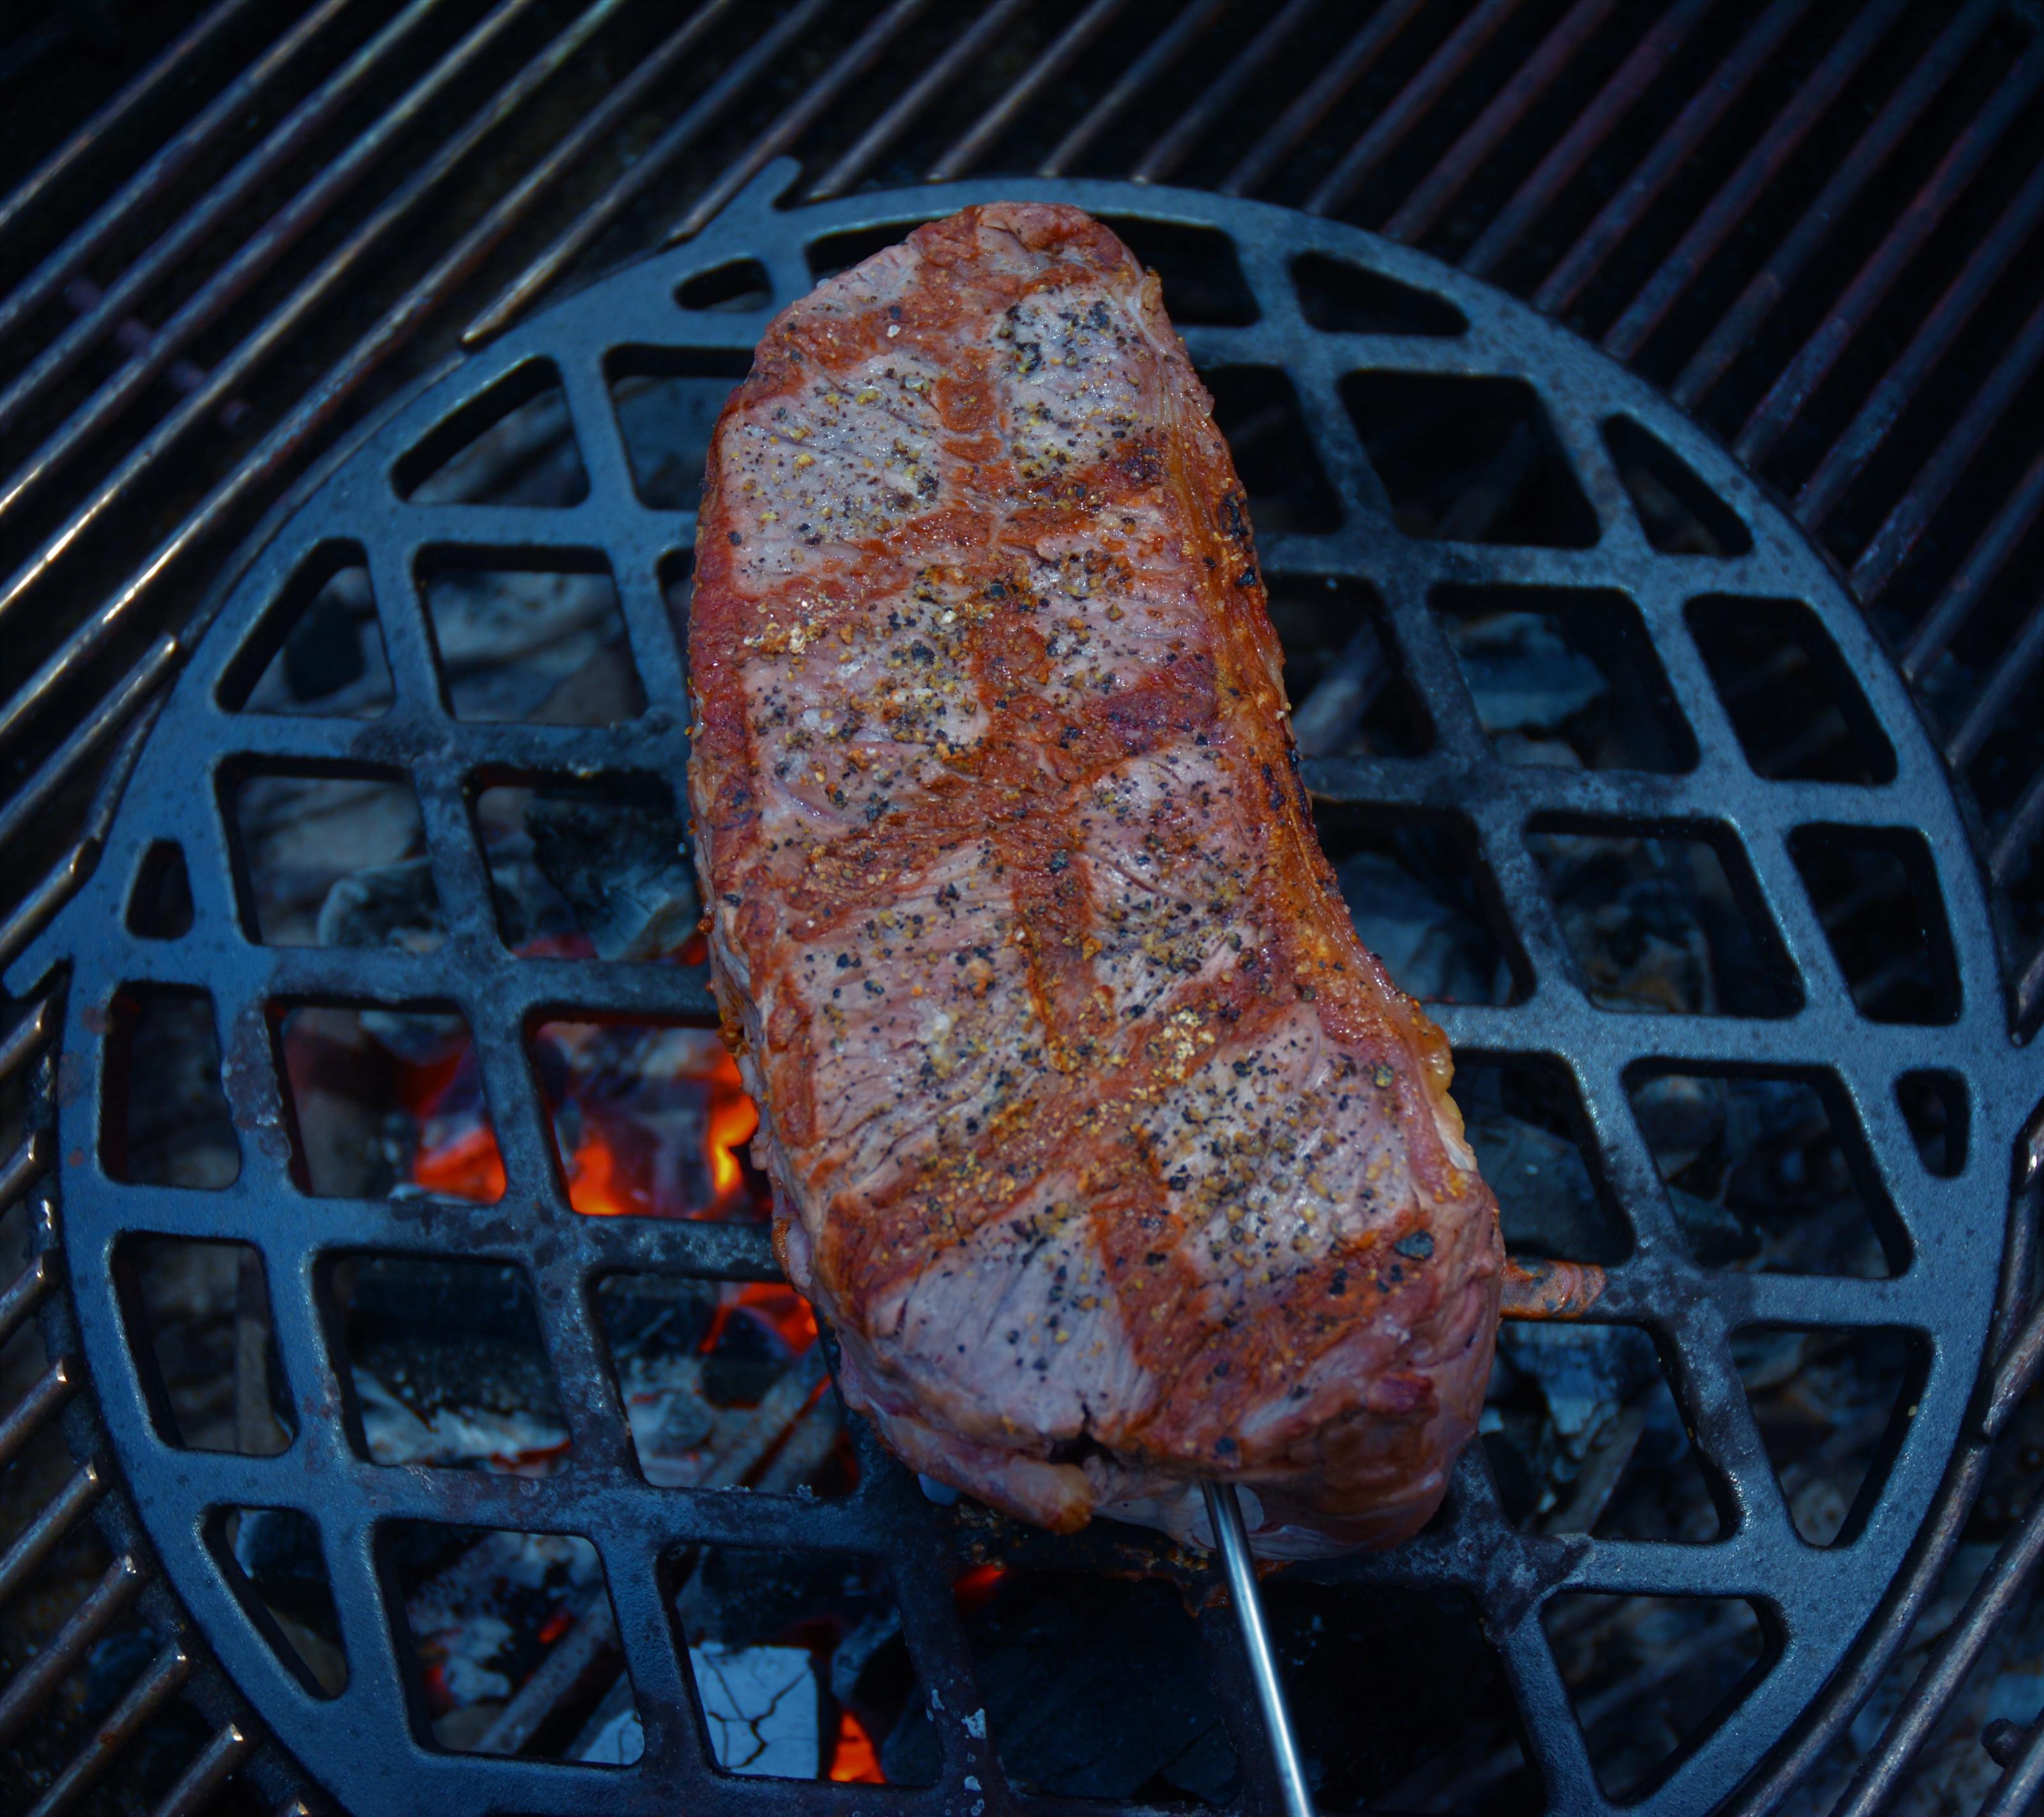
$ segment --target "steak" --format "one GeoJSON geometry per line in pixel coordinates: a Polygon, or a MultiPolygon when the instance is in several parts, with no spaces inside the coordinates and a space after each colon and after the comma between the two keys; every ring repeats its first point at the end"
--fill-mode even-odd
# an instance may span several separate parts
{"type": "Polygon", "coordinates": [[[1102,1513],[1207,1542],[1201,1478],[1239,1483],[1258,1552],[1293,1557],[1401,1539],[1427,1519],[1477,1418],[1492,1358],[1503,1263],[1495,1203],[1463,1139],[1445,1038],[1359,941],[1313,833],[1242,487],[1158,290],[1109,229],[1073,207],[1002,203],[965,210],[822,284],[775,319],[714,433],[700,517],[689,652],[696,722],[690,785],[717,999],[762,1121],[754,1152],[774,1181],[778,1253],[838,1336],[843,1393],[915,1469],[1054,1529],[1102,1513]]]}

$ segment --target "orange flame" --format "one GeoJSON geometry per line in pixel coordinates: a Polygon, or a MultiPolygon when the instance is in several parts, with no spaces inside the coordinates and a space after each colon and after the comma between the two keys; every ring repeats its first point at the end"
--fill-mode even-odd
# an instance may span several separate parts
{"type": "Polygon", "coordinates": [[[698,1348],[703,1355],[713,1353],[720,1342],[734,1312],[742,1311],[770,1326],[795,1356],[803,1354],[816,1342],[819,1328],[810,1303],[790,1287],[778,1284],[748,1283],[727,1290],[715,1310],[698,1348]]]}
{"type": "Polygon", "coordinates": [[[970,1612],[981,1607],[992,1599],[1005,1574],[1005,1569],[999,1565],[987,1563],[970,1567],[954,1580],[954,1599],[962,1611],[970,1612]]]}
{"type": "Polygon", "coordinates": [[[841,1715],[839,1731],[828,1770],[829,1779],[838,1783],[878,1784],[887,1783],[870,1736],[855,1716],[847,1710],[841,1715]]]}
{"type": "Polygon", "coordinates": [[[581,1214],[605,1216],[625,1215],[635,1209],[621,1191],[615,1177],[614,1153],[608,1143],[592,1129],[586,1134],[571,1158],[568,1170],[568,1193],[572,1208],[581,1214]]]}
{"type": "Polygon", "coordinates": [[[416,1182],[429,1191],[479,1202],[493,1202],[502,1197],[506,1186],[505,1169],[491,1128],[484,1123],[473,1128],[436,1150],[421,1149],[414,1159],[413,1170],[416,1182]]]}
{"type": "Polygon", "coordinates": [[[759,1118],[756,1107],[744,1090],[736,1064],[728,1053],[720,1053],[711,1076],[706,1143],[713,1192],[718,1203],[746,1188],[740,1152],[758,1131],[759,1118]]]}

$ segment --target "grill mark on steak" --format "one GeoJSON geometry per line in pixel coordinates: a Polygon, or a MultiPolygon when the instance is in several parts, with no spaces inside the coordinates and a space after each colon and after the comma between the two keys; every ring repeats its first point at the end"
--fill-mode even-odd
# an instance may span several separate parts
{"type": "Polygon", "coordinates": [[[1156,291],[1109,232],[1074,209],[997,204],[923,229],[783,312],[717,426],[701,516],[690,651],[697,721],[690,783],[719,998],[763,1118],[756,1151],[774,1178],[782,1258],[840,1334],[845,1392],[908,1461],[1035,1520],[1069,1526],[1101,1508],[1188,1535],[1201,1524],[1199,1477],[1232,1476],[1260,1499],[1259,1550],[1293,1553],[1403,1537],[1430,1515],[1478,1409],[1495,1325],[1500,1259],[1494,1204],[1461,1139],[1443,1037],[1359,944],[1312,833],[1242,489],[1156,291]]]}

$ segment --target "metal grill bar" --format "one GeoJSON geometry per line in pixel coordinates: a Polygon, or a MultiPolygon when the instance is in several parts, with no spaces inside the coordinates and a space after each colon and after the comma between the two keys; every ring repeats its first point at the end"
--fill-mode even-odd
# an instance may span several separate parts
{"type": "Polygon", "coordinates": [[[1392,237],[1416,242],[1428,231],[1476,169],[1566,68],[1611,12],[1614,0],[1577,0],[1400,206],[1383,229],[1392,237]]]}
{"type": "Polygon", "coordinates": [[[1995,1630],[2026,1588],[2040,1557],[2044,1557],[2044,1494],[2039,1495],[1969,1597],[1958,1617],[1939,1642],[1896,1714],[1879,1749],[1869,1754],[1852,1780],[1833,1817],[1873,1817],[1894,1796],[1906,1771],[1995,1630]]]}
{"type": "Polygon", "coordinates": [[[1615,357],[1628,361],[1636,356],[1700,268],[1718,251],[1794,151],[1907,9],[1902,0],[1878,0],[1858,15],[1724,183],[1604,337],[1600,345],[1615,357]]]}
{"type": "Polygon", "coordinates": [[[1248,83],[1264,68],[1310,14],[1318,8],[1321,0],[1290,0],[1258,31],[1257,34],[1211,83],[1197,101],[1147,148],[1130,172],[1134,181],[1164,182],[1221,119],[1248,83]]]}
{"type": "Polygon", "coordinates": [[[214,42],[258,8],[260,0],[220,0],[97,112],[0,203],[0,235],[5,234],[93,152],[151,102],[186,78],[214,42]]]}
{"type": "Polygon", "coordinates": [[[1958,570],[1902,651],[1901,667],[1911,680],[1920,680],[1967,623],[1990,586],[2044,506],[2044,452],[2040,450],[1973,544],[1958,570]]]}
{"type": "Polygon", "coordinates": [[[1973,179],[2003,135],[2022,115],[2044,80],[2044,45],[2036,45],[2007,74],[1985,109],[1977,114],[1812,335],[1750,414],[1734,445],[1741,457],[1756,465],[1768,455],[1908,264],[1943,221],[1951,205],[1973,179]]]}
{"type": "MultiPolygon", "coordinates": [[[[773,59],[823,13],[822,0],[805,0],[737,60],[600,196],[582,211],[576,224],[486,307],[463,333],[464,345],[478,345],[509,322],[710,127],[770,66],[773,59]]],[[[710,0],[665,40],[657,51],[555,147],[548,162],[556,174],[593,148],[728,9],[730,0],[710,0]]]]}
{"type": "Polygon", "coordinates": [[[1126,7],[1128,0],[1093,0],[970,129],[932,164],[928,174],[931,181],[951,180],[966,175],[985,159],[1031,102],[1082,53],[1126,7]]]}
{"type": "Polygon", "coordinates": [[[1762,69],[1808,9],[1812,0],[1773,0],[1773,5],[1746,33],[1682,110],[1625,184],[1604,204],[1532,294],[1536,306],[1553,315],[1566,310],[1636,225],[1673,178],[1762,69]]]}
{"type": "Polygon", "coordinates": [[[39,1511],[0,1559],[0,1603],[10,1600],[85,1515],[95,1507],[108,1486],[97,1464],[87,1464],[75,1472],[39,1511]]]}
{"type": "Polygon", "coordinates": [[[291,64],[355,0],[325,0],[302,17],[239,77],[226,86],[206,108],[0,302],[0,337],[13,333],[121,231],[169,191],[193,162],[223,137],[291,64]]]}
{"type": "Polygon", "coordinates": [[[254,1739],[243,1727],[231,1723],[217,1730],[153,1810],[150,1817],[198,1817],[234,1772],[255,1749],[254,1739]]]}
{"type": "Polygon", "coordinates": [[[1884,442],[1906,407],[2044,215],[2044,166],[2040,166],[2006,205],[1991,231],[1977,243],[1958,275],[1925,318],[1909,343],[1876,385],[1796,497],[1794,509],[1799,521],[1813,529],[1824,521],[1884,442]]]}
{"type": "Polygon", "coordinates": [[[1994,664],[1973,703],[1944,744],[1946,756],[1955,769],[1963,769],[1978,753],[1987,737],[2014,703],[2017,692],[2030,682],[2044,655],[2044,602],[2033,607],[2000,657],[1994,664]]]}
{"type": "Polygon", "coordinates": [[[191,1676],[194,1663],[180,1649],[159,1656],[150,1664],[80,1751],[70,1761],[29,1813],[28,1817],[54,1817],[72,1807],[106,1772],[140,1731],[191,1676]]]}
{"type": "Polygon", "coordinates": [[[1997,884],[2005,887],[2013,875],[2017,864],[2044,830],[2044,772],[2041,772],[2027,784],[1989,850],[1989,871],[1997,884]]]}
{"type": "Polygon", "coordinates": [[[2044,302],[2031,314],[1968,404],[1871,538],[1850,571],[1850,585],[1862,602],[1876,599],[1898,571],[1972,460],[2044,356],[2044,302]]]}
{"type": "MultiPolygon", "coordinates": [[[[530,207],[552,171],[544,164],[496,206],[371,332],[98,611],[50,656],[0,712],[0,748],[12,741],[30,717],[110,643],[125,620],[181,555],[275,475],[391,352],[415,331],[429,306],[455,287],[530,207]]],[[[305,316],[346,282],[360,261],[533,93],[544,86],[620,6],[624,0],[597,0],[415,172],[318,271],[163,422],[0,591],[0,620],[40,581],[59,556],[121,500],[184,432],[205,418],[245,375],[282,343],[305,316]]]]}
{"type": "Polygon", "coordinates": [[[1281,162],[1370,67],[1422,7],[1425,0],[1385,0],[1316,78],[1241,159],[1218,187],[1223,194],[1244,195],[1262,187],[1281,162]]]}
{"type": "MultiPolygon", "coordinates": [[[[36,402],[134,312],[141,298],[208,237],[236,217],[263,184],[325,128],[447,0],[414,0],[309,94],[125,269],[100,296],[0,392],[0,435],[6,435],[36,402]]],[[[350,176],[363,170],[376,147],[375,131],[355,139],[307,194],[323,192],[328,202],[340,198],[350,176]]],[[[191,337],[177,325],[192,310],[190,303],[153,337],[147,354],[128,368],[156,375],[191,337]]],[[[294,236],[274,220],[267,229],[250,237],[251,252],[281,256],[294,236]]],[[[0,491],[0,514],[18,498],[17,486],[0,491]]],[[[52,459],[47,451],[31,464],[41,467],[52,459]]],[[[303,226],[318,218],[316,211],[306,216],[303,226]]]]}
{"type": "MultiPolygon", "coordinates": [[[[53,1288],[59,1277],[57,1268],[47,1256],[36,1256],[0,1295],[0,1343],[4,1343],[27,1316],[35,1310],[53,1288]]],[[[0,1178],[0,1209],[12,1209],[44,1164],[40,1145],[32,1137],[0,1178]]]]}
{"type": "MultiPolygon", "coordinates": [[[[105,382],[52,437],[0,485],[0,518],[17,507],[30,490],[51,479],[94,437],[132,406],[187,347],[214,324],[307,233],[331,211],[394,143],[447,94],[536,0],[509,0],[448,52],[388,110],[267,221],[152,336],[147,349],[105,382]]],[[[403,48],[405,40],[444,0],[414,0],[227,180],[144,255],[0,402],[0,432],[102,336],[127,315],[140,295],[192,246],[217,229],[238,204],[403,48]]],[[[217,398],[232,388],[217,373],[202,395],[217,398]]],[[[232,359],[226,364],[245,379],[248,366],[232,359]]],[[[208,414],[186,414],[179,433],[208,414]]]]}
{"type": "Polygon", "coordinates": [[[768,163],[786,151],[848,86],[870,69],[886,46],[927,9],[930,0],[893,0],[893,3],[876,19],[726,168],[659,242],[666,245],[696,233],[768,163]]]}
{"type": "Polygon", "coordinates": [[[1333,214],[1352,196],[1363,179],[1400,141],[1444,90],[1493,39],[1521,3],[1521,0],[1480,0],[1480,3],[1449,36],[1301,205],[1311,214],[1333,214]]]}
{"type": "Polygon", "coordinates": [[[1474,241],[1461,262],[1462,268],[1477,276],[1487,276],[1515,248],[1539,215],[1558,196],[1647,90],[1709,10],[1714,0],[1679,0],[1647,32],[1474,241]]]}
{"type": "Polygon", "coordinates": [[[125,1553],[114,1560],[47,1646],[19,1670],[0,1693],[0,1743],[8,1740],[83,1659],[88,1650],[133,1602],[144,1586],[145,1574],[137,1559],[125,1553]]]}
{"type": "Polygon", "coordinates": [[[814,201],[839,194],[851,188],[930,105],[975,63],[1002,31],[1029,10],[1034,0],[993,0],[855,141],[809,190],[807,199],[814,201]]]}
{"type": "Polygon", "coordinates": [[[1070,171],[1102,133],[1127,110],[1131,102],[1180,56],[1221,12],[1229,0],[1194,0],[1147,48],[1057,144],[1038,167],[1038,175],[1050,178],[1070,171]]]}
{"type": "Polygon", "coordinates": [[[1672,387],[1672,395],[1686,407],[1694,407],[1746,346],[1875,173],[1992,22],[2000,5],[1976,0],[1952,19],[1936,42],[1887,99],[1791,230],[1687,363],[1672,387]]]}

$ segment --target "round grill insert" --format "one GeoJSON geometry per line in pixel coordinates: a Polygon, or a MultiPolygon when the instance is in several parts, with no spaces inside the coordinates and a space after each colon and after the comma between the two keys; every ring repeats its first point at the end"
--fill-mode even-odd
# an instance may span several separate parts
{"type": "MultiPolygon", "coordinates": [[[[1240,462],[1293,675],[1307,779],[1367,938],[1386,859],[1439,880],[1443,914],[1464,922],[1434,1007],[1465,1066],[1539,1075],[1585,1145],[1609,1285],[1588,1317],[1648,1334],[1716,1511],[1716,1539],[1616,1538],[1513,1503],[1513,1485],[1472,1447],[1443,1517],[1408,1547],[1285,1573],[1285,1596],[1463,1599],[1479,1611],[1551,1809],[1708,1810],[1789,1730],[1877,1605],[1931,1507],[1981,1361],[2003,1248],[2002,1140],[2026,1109],[1988,1060],[2007,1039],[1984,901],[1954,800],[1897,677],[1826,566],[1750,479],[1641,382],[1504,294],[1361,231],[1258,204],[1111,183],[959,185],[774,211],[774,171],[688,244],[590,287],[483,349],[382,418],[246,561],[142,754],[93,882],[14,977],[71,960],[60,1119],[63,1223],[82,1342],[114,1447],[171,1584],[278,1738],[349,1811],[656,1812],[736,1792],[697,1638],[674,1611],[674,1559],[689,1548],[780,1549],[849,1556],[891,1596],[930,1729],[920,1802],[959,1811],[1013,1806],[953,1594],[963,1565],[1022,1557],[1051,1569],[1192,1572],[1124,1530],[1055,1542],[932,1503],[864,1434],[779,1429],[740,1475],[655,1481],[630,1416],[629,1300],[677,1282],[670,1299],[804,1353],[800,1309],[778,1299],[736,1111],[719,1092],[703,970],[635,958],[675,931],[612,890],[574,938],[514,875],[632,865],[657,876],[688,755],[682,637],[694,475],[674,448],[701,441],[771,310],[917,221],[997,196],[1055,196],[1100,214],[1154,264],[1240,462]],[[621,1651],[639,1723],[622,1769],[498,1753],[505,1742],[436,1729],[438,1660],[413,1630],[449,1526],[524,1536],[586,1637],[621,1651]],[[1667,1122],[1697,1083],[1817,1107],[1868,1217],[1864,1233],[1725,1248],[1694,1212],[1667,1122]],[[459,1306],[548,1377],[496,1436],[498,1472],[381,1461],[355,1365],[408,1292],[459,1306]],[[1888,1344],[1903,1391],[1858,1499],[1811,1531],[1785,1496],[1748,1392],[1770,1333],[1888,1344]],[[1723,1707],[1646,1769],[1602,1746],[1625,1704],[1564,1676],[1592,1596],[1713,1599],[1743,1648],[1723,1707]],[[194,1441],[136,1313],[162,1242],[230,1243],[272,1393],[232,1409],[233,1438],[194,1441]],[[602,1072],[628,1026],[724,1133],[658,1218],[597,1180],[602,1072]],[[217,1104],[240,1157],[230,1179],[136,1163],[127,1114],[155,1026],[209,1014],[219,1059],[217,1104]],[[322,1559],[347,1667],[290,1655],[246,1588],[248,1515],[322,1559]],[[314,1125],[335,1053],[374,1050],[402,1100],[314,1125]],[[367,882],[327,890],[331,811],[386,842],[367,882]],[[1801,664],[1828,706],[1786,722],[1772,682],[1801,664]],[[1926,1092],[1953,1133],[1937,1173],[1911,1134],[1926,1092]],[[566,637],[604,672],[578,695],[548,664],[566,637]],[[491,802],[509,794],[524,818],[505,847],[491,802]],[[1522,698],[1529,650],[1548,696],[1522,698]]],[[[1252,1783],[1262,1757],[1224,1626],[1206,1623],[1221,1709],[1252,1783]]],[[[880,1794],[763,1777],[741,1784],[758,1809],[846,1809],[880,1794]]],[[[1472,1759],[1442,1795],[1484,1804],[1531,1781],[1472,1759]]],[[[828,1396],[813,1362],[799,1371],[805,1415],[828,1396]]],[[[431,1428],[430,1390],[411,1376],[408,1415],[431,1428]]]]}

